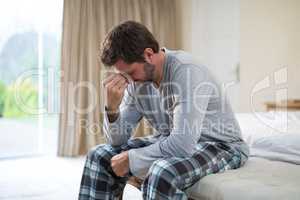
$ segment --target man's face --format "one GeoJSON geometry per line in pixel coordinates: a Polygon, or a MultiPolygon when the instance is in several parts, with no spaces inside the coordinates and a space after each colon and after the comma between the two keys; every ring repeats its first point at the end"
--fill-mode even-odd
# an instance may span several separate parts
{"type": "Polygon", "coordinates": [[[125,73],[130,76],[133,81],[142,82],[153,81],[154,75],[155,66],[152,64],[147,62],[141,63],[142,62],[137,62],[130,64],[125,63],[123,60],[119,60],[115,65],[115,68],[120,72],[125,73]]]}

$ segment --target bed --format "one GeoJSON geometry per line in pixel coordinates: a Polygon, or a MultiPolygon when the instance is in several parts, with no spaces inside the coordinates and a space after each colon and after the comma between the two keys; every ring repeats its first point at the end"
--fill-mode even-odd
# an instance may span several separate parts
{"type": "MultiPolygon", "coordinates": [[[[228,170],[223,173],[213,174],[205,177],[188,189],[187,192],[192,199],[199,200],[256,200],[300,200],[300,112],[267,112],[265,113],[249,113],[237,114],[237,118],[241,127],[244,139],[248,144],[250,148],[250,155],[249,159],[243,167],[235,170],[228,170]]],[[[130,192],[131,197],[124,197],[124,199],[141,199],[141,194],[136,193],[136,197],[132,196],[135,192],[130,192]]]]}
{"type": "Polygon", "coordinates": [[[201,200],[279,200],[300,200],[300,166],[297,165],[279,161],[273,161],[263,158],[251,157],[244,167],[237,170],[229,170],[223,173],[210,175],[204,178],[189,189],[188,190],[189,196],[194,199],[201,200]]]}

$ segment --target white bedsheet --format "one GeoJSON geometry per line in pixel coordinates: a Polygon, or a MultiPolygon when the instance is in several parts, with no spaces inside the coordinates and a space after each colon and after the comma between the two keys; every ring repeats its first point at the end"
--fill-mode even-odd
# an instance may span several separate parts
{"type": "Polygon", "coordinates": [[[284,162],[272,161],[262,158],[250,157],[247,163],[241,168],[237,170],[229,170],[223,173],[215,174],[207,176],[202,179],[188,190],[192,198],[199,200],[273,200],[300,200],[300,165],[296,165],[284,162]]]}

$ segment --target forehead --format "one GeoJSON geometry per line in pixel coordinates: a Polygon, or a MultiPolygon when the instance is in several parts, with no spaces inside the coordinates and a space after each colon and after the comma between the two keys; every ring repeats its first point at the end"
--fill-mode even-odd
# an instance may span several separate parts
{"type": "Polygon", "coordinates": [[[133,64],[129,64],[120,59],[121,60],[118,60],[115,64],[115,68],[117,71],[126,72],[126,73],[131,72],[134,68],[134,62],[133,64]]]}
{"type": "Polygon", "coordinates": [[[124,62],[124,61],[120,59],[115,63],[114,67],[115,65],[116,70],[125,72],[126,70],[127,72],[130,67],[130,65],[124,62]]]}

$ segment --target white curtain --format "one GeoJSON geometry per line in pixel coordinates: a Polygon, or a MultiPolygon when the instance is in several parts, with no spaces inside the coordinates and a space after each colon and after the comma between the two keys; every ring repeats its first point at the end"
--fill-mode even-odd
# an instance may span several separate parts
{"type": "MultiPolygon", "coordinates": [[[[102,113],[103,103],[101,99],[101,73],[104,70],[99,60],[99,47],[107,32],[114,26],[125,20],[133,20],[141,22],[148,27],[160,43],[160,45],[169,48],[175,48],[176,42],[175,2],[172,0],[64,0],[62,48],[61,68],[62,72],[61,85],[61,109],[59,130],[58,155],[63,156],[74,156],[86,153],[89,148],[98,144],[105,142],[102,132],[102,113]]],[[[138,128],[137,135],[144,135],[145,128],[143,124],[138,128]]]]}

